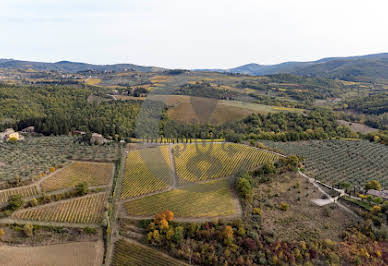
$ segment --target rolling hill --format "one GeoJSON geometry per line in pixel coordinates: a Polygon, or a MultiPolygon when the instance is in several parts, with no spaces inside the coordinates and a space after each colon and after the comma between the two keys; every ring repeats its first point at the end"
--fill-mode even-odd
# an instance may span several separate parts
{"type": "Polygon", "coordinates": [[[229,69],[203,69],[200,71],[209,71],[233,73],[238,73],[250,75],[268,75],[282,73],[287,73],[310,76],[315,76],[353,81],[363,81],[368,82],[372,81],[383,82],[388,82],[388,53],[381,54],[377,54],[361,56],[324,58],[316,61],[306,62],[288,62],[272,65],[249,64],[229,69]]]}
{"type": "MultiPolygon", "coordinates": [[[[272,65],[262,65],[253,63],[229,69],[196,69],[193,71],[215,72],[236,73],[248,75],[268,75],[284,73],[307,76],[365,82],[379,82],[388,84],[388,53],[382,53],[362,56],[324,58],[316,61],[306,62],[288,62],[272,65]]],[[[85,71],[112,71],[119,72],[129,70],[141,72],[155,72],[166,71],[166,68],[142,66],[131,64],[96,65],[90,64],[66,61],[62,61],[54,63],[37,62],[8,59],[0,59],[0,69],[31,69],[43,71],[55,71],[73,73],[85,71]]],[[[179,74],[184,72],[177,72],[179,74]]]]}
{"type": "Polygon", "coordinates": [[[95,65],[91,64],[74,62],[66,61],[62,61],[54,63],[39,62],[27,61],[16,60],[10,59],[0,59],[0,68],[9,69],[31,69],[43,71],[53,71],[68,72],[73,73],[83,71],[114,71],[119,72],[127,70],[142,72],[156,72],[164,70],[164,69],[157,67],[150,67],[142,66],[131,64],[125,64],[103,65],[95,65]]]}

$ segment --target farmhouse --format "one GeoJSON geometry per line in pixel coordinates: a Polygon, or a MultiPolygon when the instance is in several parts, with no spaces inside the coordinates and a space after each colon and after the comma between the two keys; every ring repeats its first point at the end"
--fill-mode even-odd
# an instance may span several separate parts
{"type": "Polygon", "coordinates": [[[383,198],[384,199],[388,199],[388,190],[383,190],[379,191],[377,190],[372,189],[368,190],[367,194],[370,195],[377,197],[383,198]]]}
{"type": "Polygon", "coordinates": [[[10,139],[21,140],[22,138],[23,137],[19,135],[19,133],[14,131],[14,129],[10,128],[9,128],[5,130],[6,131],[0,133],[0,142],[5,142],[9,140],[10,139]]]}
{"type": "Polygon", "coordinates": [[[100,134],[96,133],[92,133],[92,136],[90,140],[91,143],[100,145],[101,144],[105,143],[106,141],[106,139],[100,134]]]}
{"type": "Polygon", "coordinates": [[[30,126],[25,128],[21,131],[24,133],[34,133],[35,131],[35,127],[34,126],[30,126]]]}

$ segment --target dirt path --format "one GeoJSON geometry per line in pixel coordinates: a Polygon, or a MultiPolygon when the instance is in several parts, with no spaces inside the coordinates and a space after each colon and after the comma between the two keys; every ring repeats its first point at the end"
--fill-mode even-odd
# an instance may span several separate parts
{"type": "MultiPolygon", "coordinates": [[[[317,183],[315,179],[309,177],[300,171],[299,170],[299,174],[307,179],[312,184],[323,194],[328,198],[323,201],[327,201],[325,202],[321,202],[325,204],[324,205],[332,203],[334,203],[336,204],[350,214],[356,217],[358,217],[358,215],[354,212],[345,206],[338,202],[338,199],[344,195],[345,193],[343,192],[338,196],[334,198],[332,197],[327,193],[320,187],[319,183],[317,183]]],[[[318,201],[317,203],[319,203],[318,201]]]]}
{"type": "Polygon", "coordinates": [[[120,167],[115,186],[114,191],[114,196],[112,199],[112,217],[110,227],[111,230],[110,237],[108,237],[106,250],[105,265],[110,265],[112,260],[114,244],[120,236],[119,235],[119,225],[117,224],[117,220],[120,208],[121,208],[121,204],[118,203],[120,199],[121,191],[121,184],[125,169],[125,165],[128,152],[133,148],[137,148],[132,145],[127,145],[125,149],[122,153],[122,155],[120,159],[121,161],[120,167]]]}
{"type": "Polygon", "coordinates": [[[169,144],[169,156],[171,163],[173,173],[173,177],[172,188],[176,188],[176,187],[178,183],[178,177],[176,171],[175,163],[175,159],[173,155],[173,150],[174,144],[169,144]]]}

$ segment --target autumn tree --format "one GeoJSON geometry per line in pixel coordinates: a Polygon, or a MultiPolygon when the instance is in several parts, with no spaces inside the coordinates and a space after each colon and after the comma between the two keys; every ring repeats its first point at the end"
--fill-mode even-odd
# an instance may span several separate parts
{"type": "Polygon", "coordinates": [[[370,181],[365,185],[365,189],[368,190],[373,189],[377,190],[381,190],[381,188],[382,188],[380,183],[376,180],[372,180],[370,181]]]}

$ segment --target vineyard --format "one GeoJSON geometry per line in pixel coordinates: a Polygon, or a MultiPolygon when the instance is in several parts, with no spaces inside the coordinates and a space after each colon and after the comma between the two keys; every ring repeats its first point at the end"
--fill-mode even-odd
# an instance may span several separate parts
{"type": "Polygon", "coordinates": [[[73,223],[94,224],[101,223],[105,209],[105,205],[107,198],[107,193],[103,192],[101,193],[93,194],[81,197],[43,206],[25,209],[16,212],[11,216],[18,219],[26,220],[50,222],[62,222],[73,223]]]}
{"type": "Polygon", "coordinates": [[[148,148],[130,152],[127,157],[125,171],[122,184],[121,200],[167,189],[173,182],[173,176],[172,165],[169,156],[169,146],[162,146],[160,147],[148,148]]]}
{"type": "Polygon", "coordinates": [[[369,181],[375,179],[379,181],[384,188],[388,188],[388,147],[383,145],[366,141],[354,141],[328,140],[326,141],[286,142],[288,143],[263,141],[268,147],[278,149],[287,154],[294,154],[304,157],[304,163],[307,174],[325,183],[333,185],[346,181],[354,185],[363,187],[369,181]]]}
{"type": "Polygon", "coordinates": [[[108,145],[91,145],[81,144],[77,142],[77,138],[65,136],[54,136],[52,137],[26,137],[25,140],[15,143],[0,143],[0,181],[5,180],[9,180],[18,177],[22,179],[38,178],[48,173],[50,167],[54,167],[63,166],[69,163],[69,159],[78,160],[111,161],[116,160],[120,158],[120,153],[121,145],[117,143],[112,143],[108,145]]]}
{"type": "Polygon", "coordinates": [[[44,191],[52,191],[67,188],[73,187],[81,182],[87,182],[89,186],[96,186],[107,185],[112,176],[113,168],[113,164],[111,163],[80,162],[74,162],[69,166],[63,169],[61,169],[56,173],[49,177],[41,183],[41,185],[44,191]]]}
{"type": "Polygon", "coordinates": [[[9,196],[19,194],[23,196],[24,198],[28,198],[36,195],[39,194],[39,191],[36,185],[29,185],[31,186],[26,186],[20,187],[4,190],[0,190],[0,204],[2,204],[7,203],[9,196]]]}
{"type": "Polygon", "coordinates": [[[249,147],[243,145],[223,143],[221,144],[209,143],[211,144],[179,144],[175,146],[174,153],[177,174],[179,178],[179,184],[183,183],[201,181],[234,175],[241,170],[252,170],[268,162],[274,161],[278,159],[278,155],[270,152],[249,147]]]}
{"type": "Polygon", "coordinates": [[[124,240],[120,240],[115,243],[114,252],[111,266],[127,266],[125,265],[138,266],[148,265],[163,266],[167,265],[178,266],[184,264],[173,259],[168,257],[150,248],[124,240]]]}
{"type": "Polygon", "coordinates": [[[219,180],[201,184],[194,184],[170,191],[127,202],[124,204],[128,214],[132,216],[152,216],[165,210],[170,210],[174,212],[177,217],[190,217],[221,216],[226,216],[235,214],[236,208],[232,193],[230,189],[230,184],[228,180],[219,180]]]}

